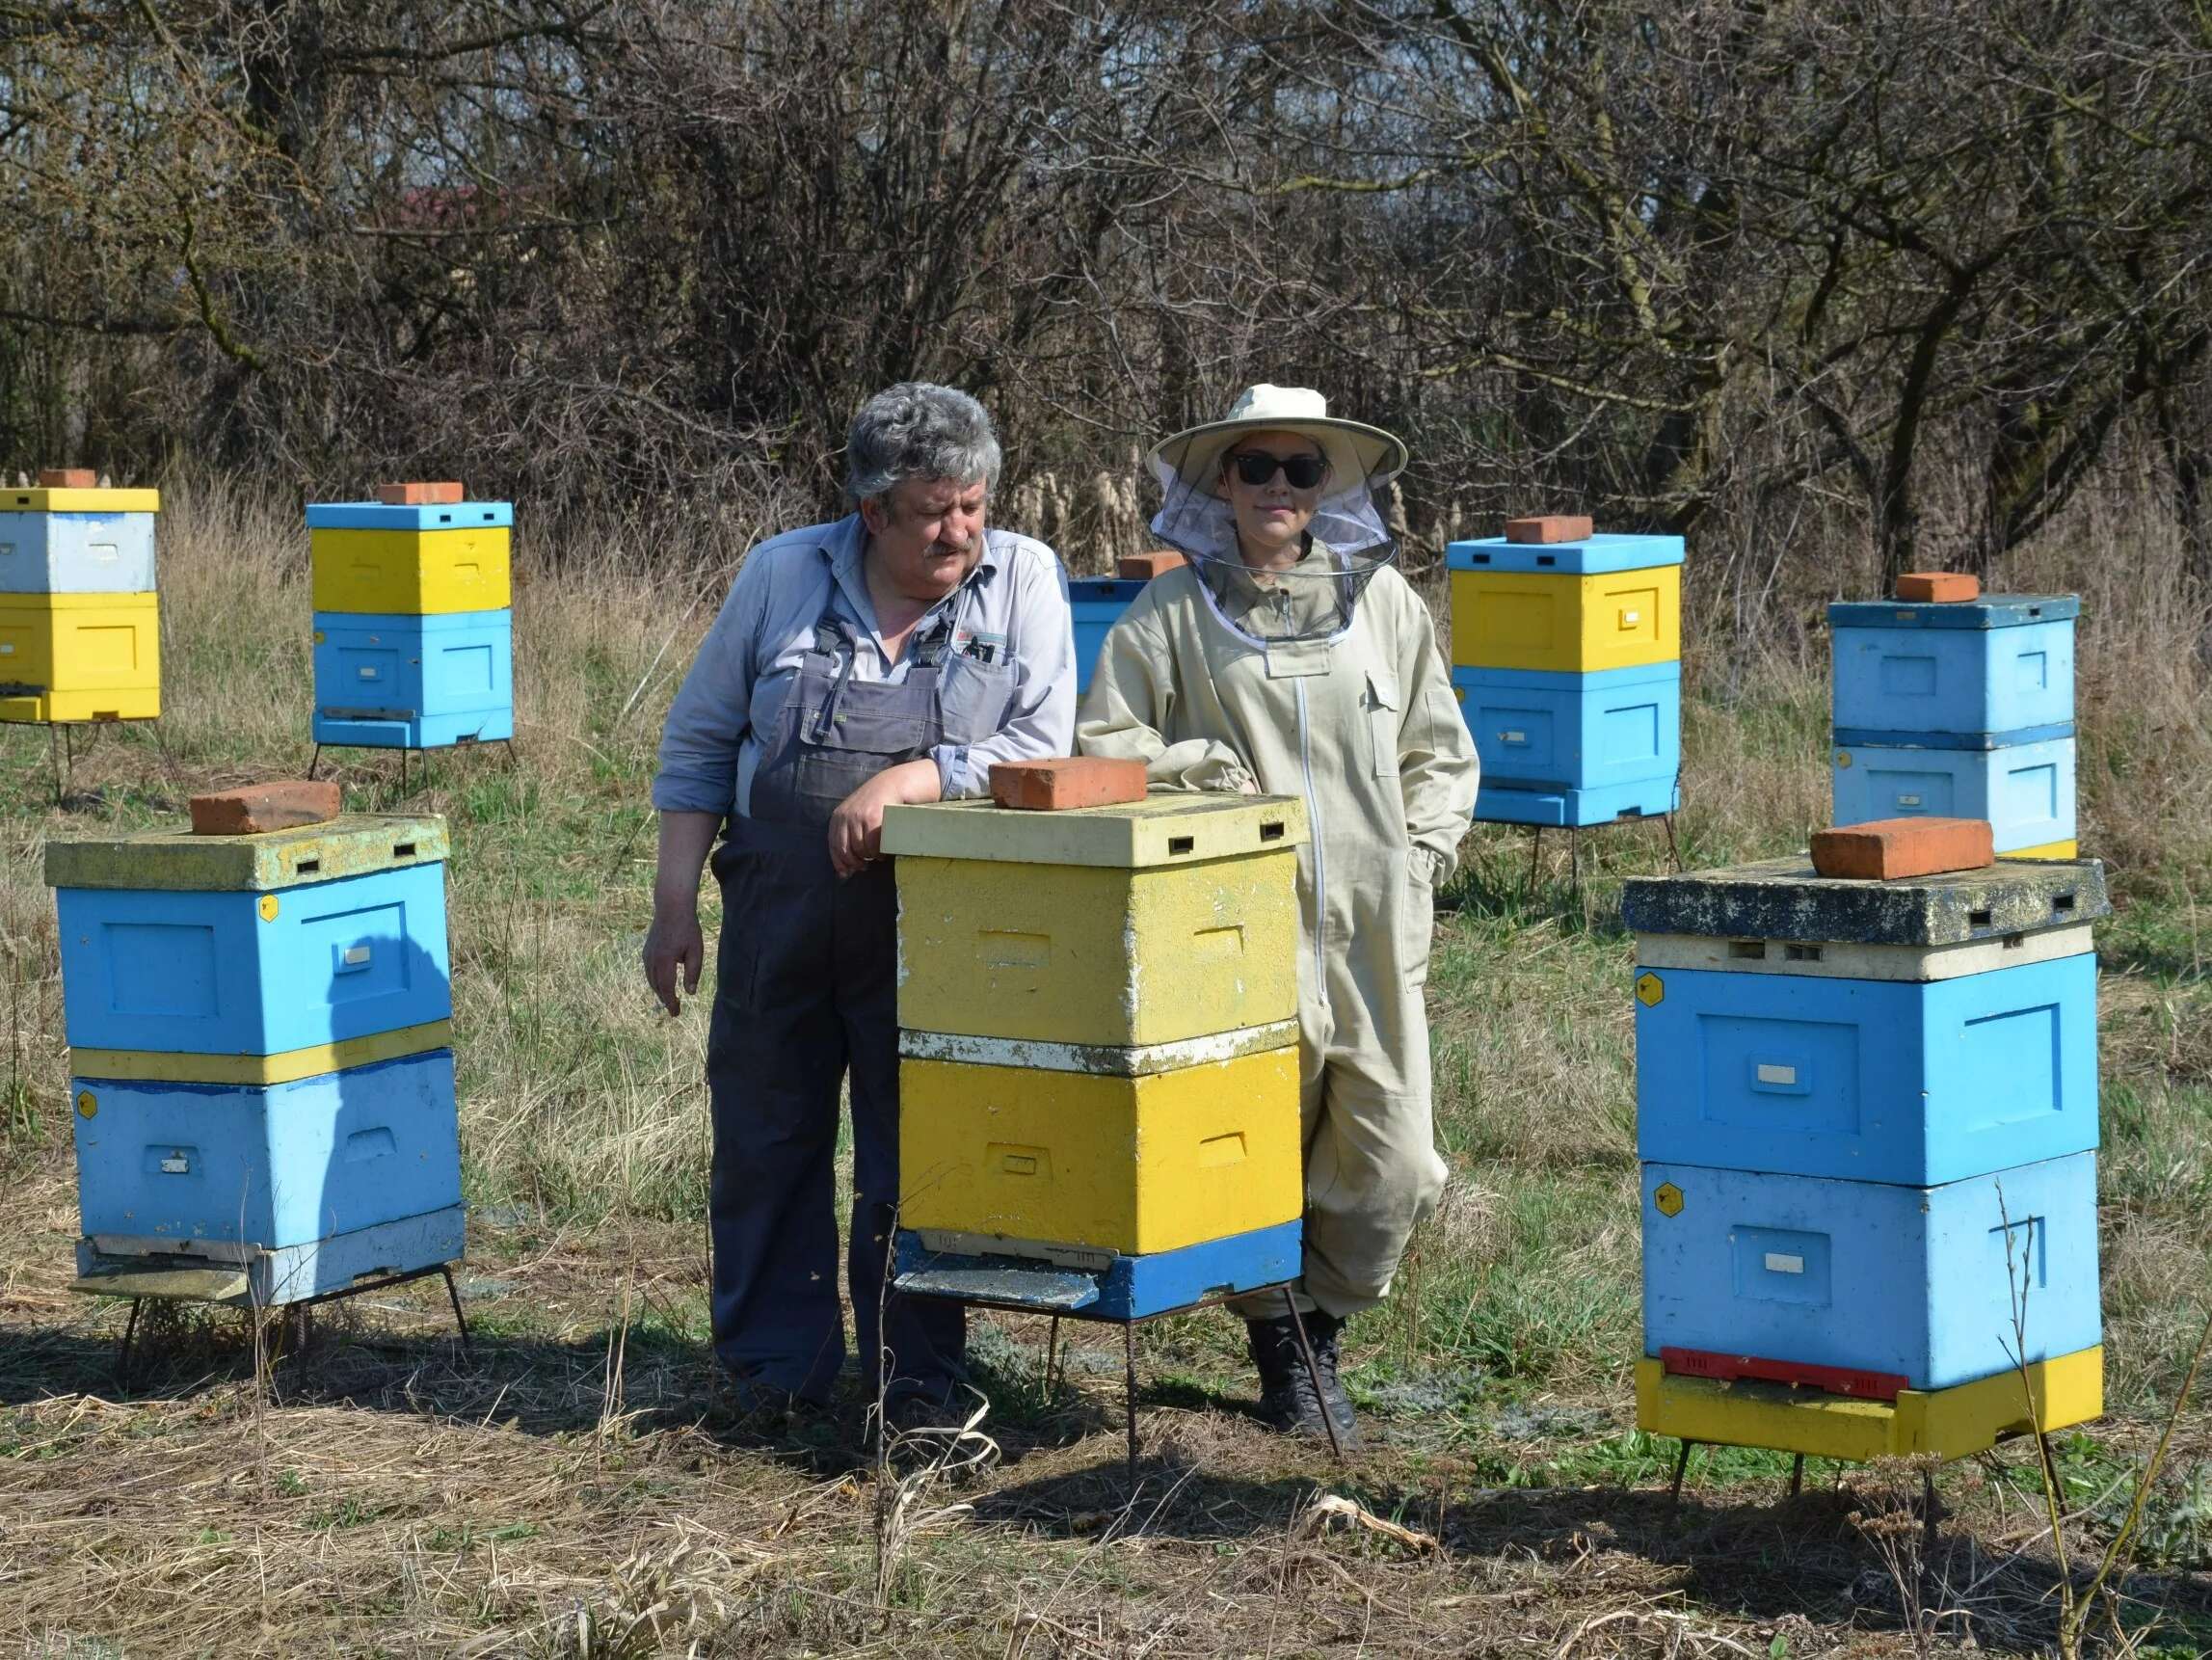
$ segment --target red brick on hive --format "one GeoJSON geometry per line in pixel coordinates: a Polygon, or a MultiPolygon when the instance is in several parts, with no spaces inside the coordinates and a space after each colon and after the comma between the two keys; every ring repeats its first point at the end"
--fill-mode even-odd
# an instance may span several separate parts
{"type": "Polygon", "coordinates": [[[60,469],[40,469],[38,477],[39,487],[50,489],[91,489],[96,487],[96,472],[92,469],[64,468],[60,469]]]}
{"type": "Polygon", "coordinates": [[[1811,841],[1811,860],[1819,875],[1841,879],[1891,880],[1984,868],[1994,862],[1993,829],[1987,820],[1939,817],[1905,817],[1816,831],[1811,841]]]}
{"type": "Polygon", "coordinates": [[[1963,602],[1979,599],[1981,592],[1980,579],[1975,576],[1958,573],[1909,573],[1899,576],[1896,585],[1897,600],[1918,602],[1963,602]]]}
{"type": "Polygon", "coordinates": [[[281,780],[242,787],[234,790],[194,796],[188,803],[194,834],[222,835],[256,834],[309,825],[335,817],[340,810],[340,788],[333,781],[281,780]]]}
{"type": "Polygon", "coordinates": [[[1084,756],[993,763],[991,770],[992,796],[999,806],[1011,809],[1048,811],[1113,805],[1142,800],[1146,793],[1146,770],[1143,762],[1084,756]]]}
{"type": "Polygon", "coordinates": [[[1154,550],[1138,554],[1122,556],[1117,560],[1116,575],[1121,579],[1147,580],[1185,564],[1186,560],[1182,553],[1170,550],[1154,550]]]}
{"type": "Polygon", "coordinates": [[[1551,515],[1519,518],[1507,521],[1505,533],[1507,542],[1517,544],[1555,544],[1586,541],[1593,533],[1593,521],[1589,516],[1551,515]]]}
{"type": "Polygon", "coordinates": [[[463,500],[463,485],[456,481],[411,481],[382,484],[377,487],[377,499],[381,504],[410,506],[457,504],[463,500]]]}

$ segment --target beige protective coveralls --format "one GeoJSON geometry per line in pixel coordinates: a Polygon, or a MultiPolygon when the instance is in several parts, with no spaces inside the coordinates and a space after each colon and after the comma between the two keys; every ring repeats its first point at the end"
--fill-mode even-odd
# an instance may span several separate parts
{"type": "MultiPolygon", "coordinates": [[[[1451,874],[1477,796],[1478,762],[1425,605],[1394,568],[1374,573],[1344,630],[1332,639],[1260,644],[1332,599],[1325,579],[1269,584],[1235,567],[1218,601],[1188,566],[1156,576],[1108,633],[1076,727],[1079,753],[1144,760],[1154,787],[1259,790],[1304,799],[1313,838],[1299,852],[1301,1074],[1307,1203],[1303,1292],[1340,1319],[1384,1299],[1414,1226],[1433,1211],[1447,1174],[1433,1142],[1430,1058],[1424,998],[1437,885],[1451,874]]],[[[1315,544],[1297,568],[1327,570],[1329,554],[1315,544]]]]}

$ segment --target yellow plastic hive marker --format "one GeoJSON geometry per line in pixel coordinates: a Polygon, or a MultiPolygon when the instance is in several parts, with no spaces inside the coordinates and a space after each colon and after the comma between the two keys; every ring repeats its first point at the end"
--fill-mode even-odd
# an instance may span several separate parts
{"type": "Polygon", "coordinates": [[[1452,572],[1453,662],[1460,667],[1586,673],[1671,661],[1680,657],[1680,566],[1670,565],[1596,575],[1460,571],[1452,572]]]}
{"type": "Polygon", "coordinates": [[[1297,1053],[1295,1045],[1134,1077],[907,1058],[901,1063],[901,1225],[1133,1253],[1165,1250],[1294,1219],[1303,1211],[1297,1053]]]}
{"type": "MultiPolygon", "coordinates": [[[[270,1085],[451,1047],[452,1022],[441,1020],[354,1038],[269,1055],[241,1055],[71,1048],[69,1064],[77,1077],[105,1080],[270,1085]]],[[[277,895],[266,895],[259,903],[272,921],[279,903],[277,895]]]]}
{"type": "Polygon", "coordinates": [[[511,602],[511,530],[503,525],[420,530],[314,528],[310,533],[313,605],[317,610],[398,614],[437,614],[507,608],[511,602]]]}
{"type": "Polygon", "coordinates": [[[159,715],[158,596],[150,594],[0,594],[0,721],[69,722],[150,718],[159,715]]]}
{"type": "MultiPolygon", "coordinates": [[[[1748,1446],[1854,1461],[1929,1453],[1948,1460],[1967,1457],[2033,1427],[2021,1378],[2013,1371],[1937,1391],[1902,1391],[1894,1403],[1852,1398],[1754,1381],[1738,1382],[1667,1375],[1657,1359],[1639,1358],[1636,1372],[1639,1428],[1693,1442],[1748,1446]]],[[[2097,1347],[2030,1364],[2026,1370],[2043,1430],[2048,1431],[2091,1421],[2102,1412],[2102,1350],[2097,1347]]]]}

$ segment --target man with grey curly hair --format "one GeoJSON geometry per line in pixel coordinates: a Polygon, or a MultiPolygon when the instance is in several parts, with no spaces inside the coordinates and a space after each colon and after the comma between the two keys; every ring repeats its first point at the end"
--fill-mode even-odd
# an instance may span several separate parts
{"type": "Polygon", "coordinates": [[[709,849],[725,903],[706,1063],[714,1132],[710,1198],[713,1346],[747,1406],[784,1412],[827,1403],[844,1355],[833,1180],[840,1084],[850,1077],[854,1198],[846,1263],[858,1350],[894,1428],[941,1423],[961,1375],[965,1320],[958,1306],[885,1295],[884,1266],[899,1193],[894,882],[879,843],[885,806],[986,794],[992,763],[1068,754],[1073,736],[1075,672],[1071,616],[1058,556],[1040,542],[984,525],[1002,454],[987,412],[971,396],[947,387],[907,382],[875,394],[856,415],[846,442],[848,517],[773,537],[751,550],[669,711],[653,795],[661,821],[653,920],[643,950],[647,980],[672,1015],[698,986],[705,955],[697,895],[709,849]]]}

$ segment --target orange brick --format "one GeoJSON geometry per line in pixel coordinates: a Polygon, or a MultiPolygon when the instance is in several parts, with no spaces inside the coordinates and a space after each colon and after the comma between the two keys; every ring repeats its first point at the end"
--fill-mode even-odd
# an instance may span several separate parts
{"type": "Polygon", "coordinates": [[[280,780],[243,787],[235,790],[191,797],[188,807],[195,834],[225,835],[253,834],[300,827],[335,817],[340,810],[340,788],[333,781],[280,780]]]}
{"type": "Polygon", "coordinates": [[[1897,600],[1920,602],[1962,602],[1979,599],[1982,585],[1976,576],[1957,573],[1910,573],[1902,575],[1897,578],[1896,595],[1897,600]]]}
{"type": "Polygon", "coordinates": [[[383,484],[377,486],[377,500],[385,505],[445,505],[458,503],[463,500],[463,485],[453,481],[434,482],[413,481],[383,484]]]}
{"type": "Polygon", "coordinates": [[[40,488],[58,489],[91,489],[96,487],[96,472],[90,469],[67,468],[64,469],[41,469],[37,476],[40,488]]]}
{"type": "Polygon", "coordinates": [[[1026,810],[1060,810],[1111,805],[1140,800],[1146,795],[1146,769],[1143,762],[1094,757],[1048,759],[994,763],[991,768],[992,798],[1001,807],[1026,810]]]}
{"type": "Polygon", "coordinates": [[[1117,561],[1116,576],[1123,579],[1148,580],[1167,571],[1184,565],[1186,561],[1182,553],[1170,550],[1155,550],[1139,554],[1120,557],[1117,561]]]}
{"type": "Polygon", "coordinates": [[[1811,860],[1822,876],[1851,879],[1890,880],[1987,867],[1994,861],[1992,826],[1986,820],[1938,817],[1906,817],[1821,830],[1811,838],[1811,860]]]}
{"type": "Polygon", "coordinates": [[[1509,520],[1506,525],[1506,540],[1517,544],[1554,544],[1586,541],[1593,533],[1593,521],[1589,516],[1551,515],[1509,520]]]}

